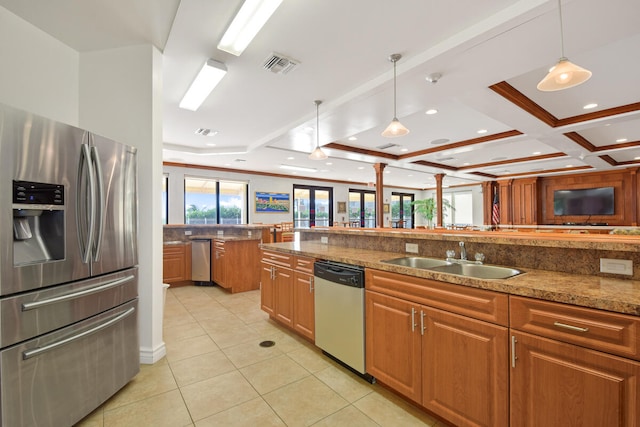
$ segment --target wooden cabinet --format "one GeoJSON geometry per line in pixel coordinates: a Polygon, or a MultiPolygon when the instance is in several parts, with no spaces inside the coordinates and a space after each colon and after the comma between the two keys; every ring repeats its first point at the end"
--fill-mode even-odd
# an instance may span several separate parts
{"type": "Polygon", "coordinates": [[[221,240],[213,240],[213,250],[211,266],[211,276],[213,281],[220,286],[224,288],[228,288],[230,287],[226,279],[226,275],[225,242],[221,240]]]}
{"type": "Polygon", "coordinates": [[[274,251],[263,250],[261,265],[261,308],[275,320],[284,325],[294,330],[306,338],[313,341],[315,336],[313,273],[313,258],[299,257],[274,251]]]}
{"type": "Polygon", "coordinates": [[[514,180],[512,184],[512,203],[513,215],[512,213],[513,224],[520,225],[530,225],[538,223],[538,203],[537,178],[522,179],[514,180]]]}
{"type": "Polygon", "coordinates": [[[475,313],[482,317],[507,321],[508,305],[507,296],[488,291],[462,287],[439,282],[368,269],[366,279],[366,370],[380,381],[449,421],[461,426],[499,426],[508,424],[508,327],[472,318],[466,314],[475,313]],[[436,306],[446,307],[463,315],[441,309],[436,306]]]}
{"type": "Polygon", "coordinates": [[[294,321],[293,328],[301,335],[312,341],[315,341],[315,317],[314,282],[313,269],[314,259],[306,257],[296,256],[294,267],[293,301],[294,307],[294,321]]]}
{"type": "Polygon", "coordinates": [[[260,253],[259,244],[259,240],[235,239],[214,239],[212,243],[213,249],[211,268],[212,268],[211,275],[215,283],[222,287],[227,289],[233,293],[259,289],[261,273],[259,266],[260,253]]]}
{"type": "Polygon", "coordinates": [[[191,245],[188,241],[184,243],[168,244],[163,245],[163,282],[175,285],[178,284],[190,284],[191,276],[191,245]]]}
{"type": "Polygon", "coordinates": [[[512,331],[514,366],[511,373],[511,426],[567,426],[572,425],[589,427],[612,426],[640,426],[640,415],[638,408],[640,397],[640,365],[636,362],[553,340],[535,336],[522,332],[512,331]]]}
{"type": "Polygon", "coordinates": [[[640,318],[544,301],[512,296],[510,321],[511,327],[511,426],[548,425],[612,426],[640,426],[640,368],[638,347],[640,343],[640,318]]]}

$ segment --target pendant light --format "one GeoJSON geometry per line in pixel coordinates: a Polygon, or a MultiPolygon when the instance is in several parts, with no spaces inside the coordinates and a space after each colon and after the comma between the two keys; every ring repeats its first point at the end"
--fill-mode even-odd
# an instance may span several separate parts
{"type": "Polygon", "coordinates": [[[319,139],[319,105],[323,102],[320,100],[315,100],[314,102],[316,106],[316,147],[313,151],[309,156],[310,159],[315,160],[322,160],[327,158],[327,156],[322,150],[320,146],[319,139]]]}
{"type": "Polygon", "coordinates": [[[403,136],[409,133],[409,130],[405,126],[401,124],[397,117],[396,108],[396,62],[403,57],[399,54],[393,54],[389,56],[388,60],[393,63],[394,69],[394,115],[392,121],[384,131],[380,134],[384,137],[396,137],[403,136]]]}
{"type": "Polygon", "coordinates": [[[556,65],[550,69],[545,78],[538,83],[537,89],[543,91],[558,91],[576,86],[588,80],[592,75],[591,71],[585,69],[570,62],[564,55],[564,42],[563,27],[561,5],[561,0],[558,0],[558,9],[560,25],[561,56],[556,65]]]}

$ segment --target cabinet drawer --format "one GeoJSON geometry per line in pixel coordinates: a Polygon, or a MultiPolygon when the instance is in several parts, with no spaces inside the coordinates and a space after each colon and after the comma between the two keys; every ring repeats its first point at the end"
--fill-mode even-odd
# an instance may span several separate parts
{"type": "Polygon", "coordinates": [[[213,243],[214,249],[220,250],[224,250],[225,244],[225,242],[221,240],[214,240],[213,243]]]}
{"type": "Polygon", "coordinates": [[[505,326],[508,326],[508,295],[496,292],[410,276],[389,272],[371,269],[366,269],[365,284],[366,289],[459,314],[505,326]]]}
{"type": "Polygon", "coordinates": [[[298,256],[296,256],[294,265],[295,270],[304,273],[313,274],[314,265],[315,259],[313,258],[298,256]]]}
{"type": "Polygon", "coordinates": [[[511,328],[602,351],[609,353],[640,360],[640,318],[598,310],[515,296],[510,296],[510,324],[511,328]]]}
{"type": "Polygon", "coordinates": [[[172,244],[170,245],[163,245],[163,254],[166,255],[174,255],[178,254],[180,255],[184,254],[186,249],[186,245],[184,244],[172,244]]]}
{"type": "Polygon", "coordinates": [[[262,250],[262,261],[266,263],[285,267],[292,268],[293,260],[294,256],[289,254],[274,251],[262,250]]]}

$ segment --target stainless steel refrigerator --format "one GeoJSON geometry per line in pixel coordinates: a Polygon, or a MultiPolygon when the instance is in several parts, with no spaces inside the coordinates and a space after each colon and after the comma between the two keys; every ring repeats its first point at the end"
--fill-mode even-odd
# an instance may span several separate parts
{"type": "Polygon", "coordinates": [[[5,106],[0,105],[0,412],[2,426],[67,426],[79,421],[111,396],[139,372],[139,351],[137,321],[138,292],[137,255],[137,199],[136,150],[86,131],[5,106]]]}

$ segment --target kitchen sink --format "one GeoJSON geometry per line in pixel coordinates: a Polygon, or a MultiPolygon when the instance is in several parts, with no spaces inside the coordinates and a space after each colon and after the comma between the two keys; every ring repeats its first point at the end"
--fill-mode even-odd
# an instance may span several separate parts
{"type": "Polygon", "coordinates": [[[420,257],[403,257],[385,260],[380,262],[396,265],[433,271],[483,279],[504,279],[512,277],[522,273],[522,271],[508,267],[504,267],[482,264],[476,264],[471,262],[457,261],[452,262],[434,258],[420,257]]]}
{"type": "Polygon", "coordinates": [[[505,267],[481,264],[463,263],[452,263],[450,264],[428,268],[432,271],[454,274],[483,279],[504,279],[512,277],[522,273],[521,271],[516,269],[505,267]]]}
{"type": "Polygon", "coordinates": [[[426,269],[431,269],[432,267],[452,265],[453,264],[447,261],[433,258],[417,257],[402,257],[398,258],[386,260],[382,260],[381,262],[386,263],[403,266],[415,268],[426,269]]]}

